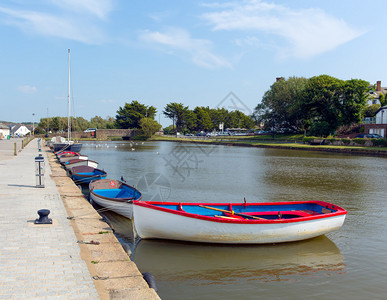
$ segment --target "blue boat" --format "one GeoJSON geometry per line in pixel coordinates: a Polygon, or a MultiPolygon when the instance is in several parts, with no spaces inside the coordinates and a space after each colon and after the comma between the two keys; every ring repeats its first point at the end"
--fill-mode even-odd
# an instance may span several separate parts
{"type": "Polygon", "coordinates": [[[91,167],[87,166],[76,166],[78,167],[73,167],[70,172],[72,178],[76,184],[89,184],[91,181],[106,178],[107,174],[105,171],[91,167]]]}
{"type": "Polygon", "coordinates": [[[139,191],[134,187],[120,181],[112,179],[102,179],[100,180],[92,181],[89,185],[90,197],[94,202],[108,210],[110,210],[130,219],[132,218],[133,210],[132,204],[133,200],[141,200],[142,196],[140,191],[139,191]]]}

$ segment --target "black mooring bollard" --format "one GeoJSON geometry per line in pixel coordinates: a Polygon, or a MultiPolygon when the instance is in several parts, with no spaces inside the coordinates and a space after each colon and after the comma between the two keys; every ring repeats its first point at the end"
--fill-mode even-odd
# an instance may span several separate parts
{"type": "Polygon", "coordinates": [[[36,219],[34,222],[34,224],[52,224],[52,219],[48,218],[49,213],[50,215],[50,210],[46,209],[40,209],[42,210],[38,210],[39,219],[36,219]]]}

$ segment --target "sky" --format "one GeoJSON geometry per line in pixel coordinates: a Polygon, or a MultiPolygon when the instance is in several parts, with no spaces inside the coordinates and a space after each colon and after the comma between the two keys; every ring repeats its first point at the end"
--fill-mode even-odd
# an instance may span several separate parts
{"type": "Polygon", "coordinates": [[[310,77],[327,74],[343,80],[362,79],[374,84],[379,80],[387,87],[387,60],[385,55],[387,48],[387,0],[229,0],[222,1],[130,0],[1,0],[0,5],[0,92],[0,120],[14,122],[38,122],[42,117],[67,116],[68,82],[68,49],[70,49],[71,89],[71,115],[89,120],[94,116],[115,117],[118,109],[133,100],[157,108],[156,120],[164,126],[171,125],[171,121],[163,116],[162,111],[167,104],[173,102],[183,103],[193,109],[197,106],[222,107],[241,110],[247,114],[251,113],[278,77],[310,77]]]}

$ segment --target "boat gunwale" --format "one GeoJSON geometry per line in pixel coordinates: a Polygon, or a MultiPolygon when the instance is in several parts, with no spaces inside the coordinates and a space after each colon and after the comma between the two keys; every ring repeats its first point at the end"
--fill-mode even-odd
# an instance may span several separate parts
{"type": "Polygon", "coordinates": [[[98,165],[98,162],[88,159],[87,160],[79,159],[73,159],[71,160],[70,160],[64,163],[64,165],[69,166],[69,165],[81,162],[89,161],[93,163],[97,163],[98,165]]]}
{"type": "Polygon", "coordinates": [[[347,214],[347,210],[341,207],[328,202],[316,200],[304,201],[271,202],[253,203],[195,203],[173,202],[145,201],[133,200],[133,205],[137,205],[146,208],[190,218],[213,222],[222,223],[247,224],[271,224],[294,223],[300,223],[313,220],[322,219],[326,219],[347,214]],[[225,218],[195,214],[184,211],[176,210],[158,206],[156,205],[184,205],[197,206],[201,205],[208,206],[228,206],[229,204],[237,206],[250,206],[257,205],[261,206],[278,205],[305,204],[316,204],[326,208],[337,210],[334,212],[321,214],[288,219],[239,219],[225,218]]]}
{"type": "Polygon", "coordinates": [[[110,179],[99,179],[102,180],[106,180],[113,181],[134,190],[135,191],[139,192],[140,196],[139,198],[135,199],[135,197],[119,198],[112,198],[103,196],[95,193],[94,190],[101,190],[101,188],[99,189],[93,188],[91,185],[97,181],[91,181],[89,185],[89,192],[90,194],[102,199],[102,200],[106,200],[111,201],[123,203],[128,203],[130,199],[130,203],[132,203],[132,201],[141,201],[142,197],[142,193],[136,188],[130,185],[118,180],[110,179]]]}

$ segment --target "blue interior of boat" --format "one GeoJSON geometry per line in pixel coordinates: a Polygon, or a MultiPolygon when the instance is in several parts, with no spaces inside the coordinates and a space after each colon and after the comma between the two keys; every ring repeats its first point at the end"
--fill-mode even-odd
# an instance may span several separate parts
{"type": "Polygon", "coordinates": [[[77,173],[77,174],[89,176],[99,175],[104,174],[104,172],[96,170],[93,172],[83,172],[77,173]]]}
{"type": "Polygon", "coordinates": [[[99,189],[97,190],[93,190],[94,193],[101,196],[109,198],[130,198],[135,197],[133,198],[138,199],[141,195],[136,189],[136,191],[132,189],[99,189]]]}
{"type": "MultiPolygon", "coordinates": [[[[268,205],[249,205],[245,207],[244,205],[232,205],[230,210],[230,205],[203,204],[206,206],[212,207],[218,209],[229,211],[232,209],[235,213],[245,213],[249,214],[254,213],[287,211],[287,212],[294,211],[308,211],[311,215],[316,214],[321,214],[324,207],[315,203],[296,203],[294,204],[268,205]]],[[[188,213],[210,216],[219,215],[221,212],[196,205],[184,205],[184,202],[176,205],[166,205],[158,204],[157,206],[169,209],[180,211],[184,211],[188,213]]],[[[332,212],[334,210],[328,209],[332,212]]],[[[272,218],[275,218],[274,214],[272,218]]]]}

